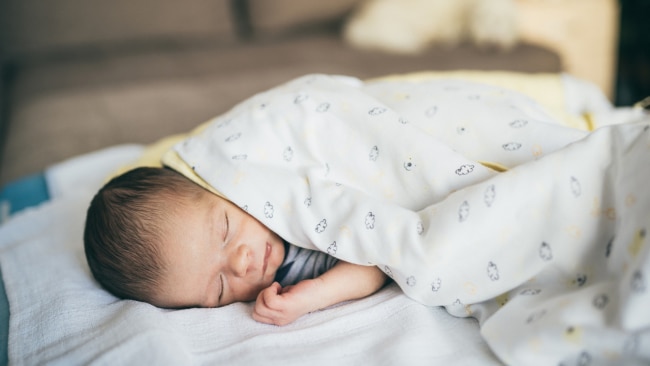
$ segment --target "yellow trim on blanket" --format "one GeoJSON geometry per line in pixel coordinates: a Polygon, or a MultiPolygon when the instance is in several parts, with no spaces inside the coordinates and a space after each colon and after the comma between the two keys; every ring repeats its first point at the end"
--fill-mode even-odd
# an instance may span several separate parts
{"type": "Polygon", "coordinates": [[[584,121],[585,119],[586,129],[589,131],[593,131],[595,128],[595,122],[592,114],[590,113],[584,113],[583,115],[584,121]]]}
{"type": "Polygon", "coordinates": [[[495,162],[479,161],[480,164],[484,166],[497,172],[505,172],[509,170],[510,169],[500,164],[495,162]]]}
{"type": "Polygon", "coordinates": [[[175,145],[191,135],[200,133],[205,128],[206,128],[210,121],[208,121],[201,124],[188,133],[175,134],[161,139],[154,143],[148,145],[142,155],[134,161],[120,168],[109,176],[108,180],[115,176],[122,174],[137,167],[149,166],[152,167],[158,167],[162,166],[162,156],[175,145]]]}
{"type": "Polygon", "coordinates": [[[208,183],[198,175],[195,172],[178,154],[175,150],[170,149],[164,153],[161,160],[163,165],[168,167],[178,172],[194,182],[205,189],[223,198],[227,198],[208,183]]]}
{"type": "Polygon", "coordinates": [[[134,161],[121,167],[110,175],[109,179],[113,177],[124,173],[137,167],[158,167],[162,166],[161,161],[161,156],[174,145],[187,137],[187,134],[178,134],[166,137],[158,141],[147,146],[142,155],[134,161]]]}

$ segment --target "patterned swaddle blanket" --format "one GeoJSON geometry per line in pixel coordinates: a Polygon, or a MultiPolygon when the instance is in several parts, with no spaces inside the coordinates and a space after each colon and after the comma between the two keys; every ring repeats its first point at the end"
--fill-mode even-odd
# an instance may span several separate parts
{"type": "Polygon", "coordinates": [[[452,315],[479,318],[482,334],[502,361],[513,364],[589,364],[617,362],[649,362],[650,351],[650,267],[647,232],[650,227],[650,136],[648,121],[600,128],[591,133],[569,127],[549,116],[538,104],[520,94],[497,87],[454,80],[413,82],[381,81],[367,83],[343,76],[308,75],[247,99],[174,148],[181,160],[209,185],[295,245],[321,250],[348,262],[377,266],[398,283],[407,296],[426,305],[445,306],[452,315]]]}

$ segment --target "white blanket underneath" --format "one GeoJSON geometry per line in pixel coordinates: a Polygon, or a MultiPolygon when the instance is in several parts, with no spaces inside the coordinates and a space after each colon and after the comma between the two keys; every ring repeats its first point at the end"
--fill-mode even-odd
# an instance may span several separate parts
{"type": "Polygon", "coordinates": [[[304,365],[391,365],[403,363],[411,365],[451,364],[470,365],[499,365],[479,334],[476,320],[450,317],[443,309],[426,307],[409,300],[395,284],[368,298],[310,314],[283,328],[255,322],[251,316],[252,304],[237,304],[217,309],[162,310],[144,303],[116,299],[105,291],[92,279],[83,254],[82,234],[85,211],[92,196],[111,172],[142,154],[143,146],[119,146],[63,162],[48,170],[48,183],[54,189],[52,201],[18,214],[0,227],[0,264],[10,305],[9,363],[13,365],[89,365],[304,365]]]}
{"type": "Polygon", "coordinates": [[[650,358],[650,258],[647,233],[650,228],[650,128],[648,120],[600,128],[591,133],[569,128],[554,120],[535,103],[516,93],[490,86],[451,80],[415,83],[379,82],[365,84],[353,78],[309,75],[255,96],[212,122],[208,128],[177,146],[175,151],[201,178],[291,243],[325,251],[345,261],[379,267],[395,280],[408,296],[425,305],[444,305],[453,315],[478,317],[484,337],[503,362],[515,364],[547,364],[597,362],[648,362],[650,358]],[[510,168],[506,173],[497,173],[483,165],[510,168]]]}

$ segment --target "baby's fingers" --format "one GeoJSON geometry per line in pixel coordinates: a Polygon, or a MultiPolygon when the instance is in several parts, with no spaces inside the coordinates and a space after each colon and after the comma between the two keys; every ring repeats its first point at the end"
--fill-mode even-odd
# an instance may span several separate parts
{"type": "Polygon", "coordinates": [[[254,307],[253,318],[257,321],[269,324],[282,325],[288,324],[290,321],[286,319],[285,310],[285,303],[280,293],[282,289],[280,285],[275,283],[269,287],[262,291],[258,296],[254,307]]]}
{"type": "Polygon", "coordinates": [[[277,309],[280,305],[281,296],[282,288],[280,284],[275,282],[265,289],[261,291],[258,295],[256,303],[256,309],[258,304],[259,304],[266,308],[273,309],[277,309]]]}
{"type": "Polygon", "coordinates": [[[273,284],[259,293],[256,300],[254,311],[261,314],[267,313],[273,310],[273,305],[276,304],[275,299],[280,296],[281,287],[278,283],[273,283],[273,284]]]}
{"type": "Polygon", "coordinates": [[[284,316],[281,311],[271,309],[258,299],[255,305],[253,312],[253,319],[259,322],[276,325],[283,325],[288,323],[283,321],[284,316]]]}
{"type": "Polygon", "coordinates": [[[271,317],[264,316],[254,311],[252,316],[255,321],[262,323],[274,325],[277,325],[271,317]]]}

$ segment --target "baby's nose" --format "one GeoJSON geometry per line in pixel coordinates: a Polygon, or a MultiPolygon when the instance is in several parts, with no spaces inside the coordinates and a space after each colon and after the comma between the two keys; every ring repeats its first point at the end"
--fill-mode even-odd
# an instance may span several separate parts
{"type": "Polygon", "coordinates": [[[243,244],[237,248],[235,252],[231,255],[230,260],[231,269],[234,275],[238,277],[244,277],[247,273],[251,258],[250,257],[250,249],[247,245],[243,244]]]}

